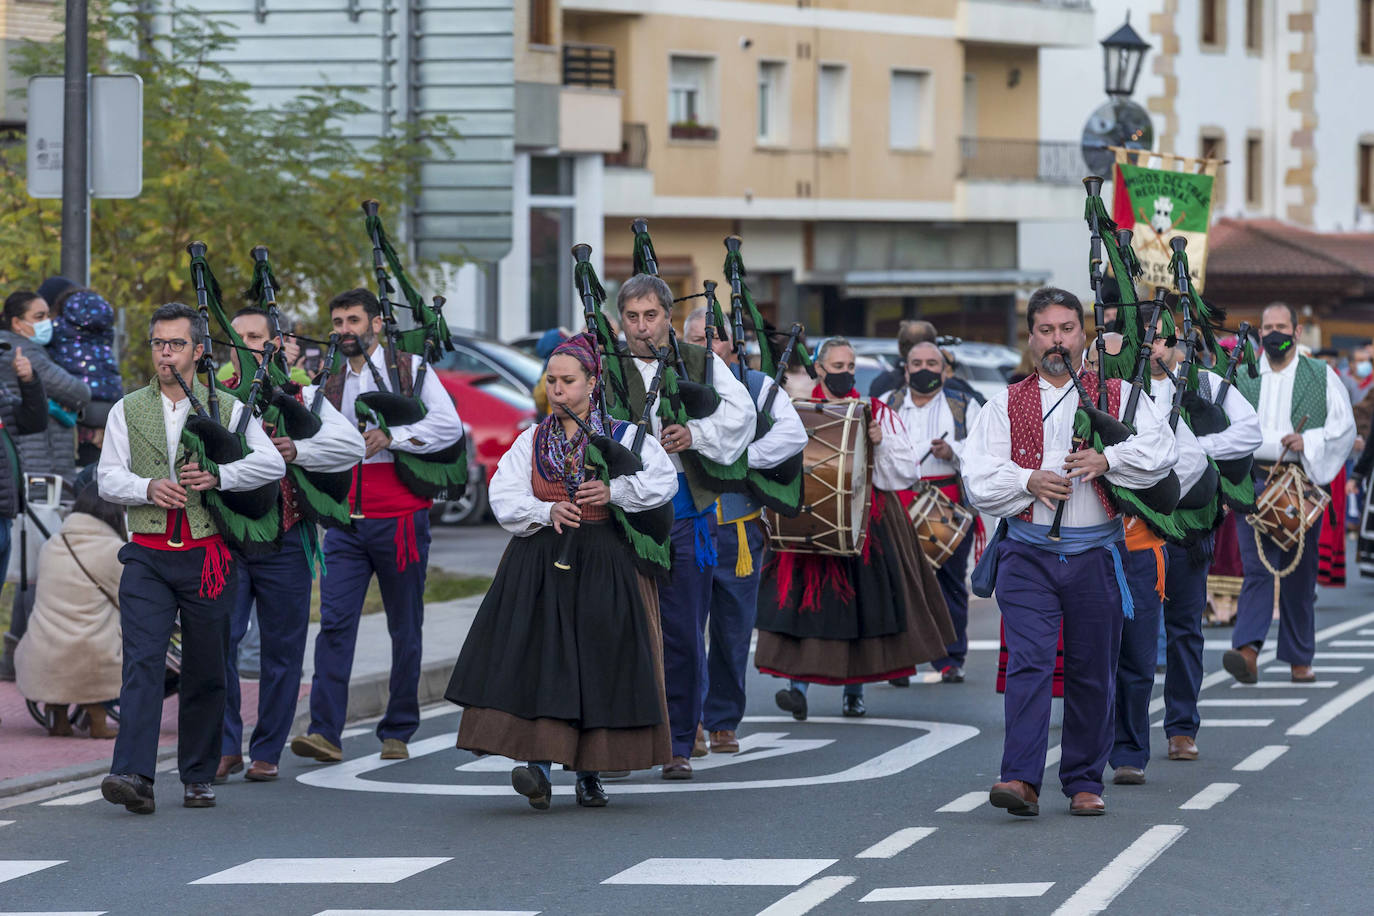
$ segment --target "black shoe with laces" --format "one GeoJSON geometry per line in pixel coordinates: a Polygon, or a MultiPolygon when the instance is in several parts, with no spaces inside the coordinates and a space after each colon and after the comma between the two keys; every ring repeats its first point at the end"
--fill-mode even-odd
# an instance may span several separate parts
{"type": "Polygon", "coordinates": [[[153,782],[145,777],[137,774],[109,774],[101,782],[101,793],[103,798],[112,804],[123,805],[130,812],[141,814],[152,814],[155,809],[153,782]]]}
{"type": "Polygon", "coordinates": [[[608,803],[608,797],[602,785],[598,774],[592,774],[578,779],[576,785],[576,801],[579,806],[596,808],[605,807],[608,803]]]}
{"type": "Polygon", "coordinates": [[[785,688],[778,691],[775,696],[775,701],[778,707],[784,711],[791,713],[794,719],[798,721],[803,721],[807,720],[808,710],[807,697],[802,691],[796,688],[785,688]]]}
{"type": "Polygon", "coordinates": [[[511,782],[514,789],[529,800],[530,806],[538,810],[546,810],[550,807],[551,787],[549,780],[538,767],[531,765],[520,765],[511,770],[511,782]]]}
{"type": "Polygon", "coordinates": [[[844,694],[842,702],[842,714],[847,717],[861,717],[865,715],[866,709],[862,695],[844,694]]]}

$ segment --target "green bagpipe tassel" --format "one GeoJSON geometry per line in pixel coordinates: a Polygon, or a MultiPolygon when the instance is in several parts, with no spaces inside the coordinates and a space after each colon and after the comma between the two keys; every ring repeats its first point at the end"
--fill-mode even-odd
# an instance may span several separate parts
{"type": "MultiPolygon", "coordinates": [[[[205,490],[201,495],[216,527],[231,547],[247,555],[256,556],[274,552],[280,548],[282,528],[279,480],[247,491],[205,490]]],[[[200,468],[219,477],[220,466],[242,458],[248,453],[245,437],[219,426],[215,421],[195,416],[188,419],[180,438],[188,460],[194,461],[200,468]]]]}
{"type": "MultiPolygon", "coordinates": [[[[673,522],[673,506],[669,503],[657,509],[633,513],[628,513],[618,506],[609,503],[608,509],[617,533],[634,554],[637,568],[643,575],[665,581],[671,569],[671,530],[673,522]]],[[[607,456],[596,446],[589,443],[585,448],[586,465],[601,480],[609,484],[612,474],[607,456]]],[[[621,476],[625,473],[635,473],[628,467],[624,467],[614,476],[621,476]]],[[[625,448],[624,453],[635,462],[640,460],[625,448]]]]}
{"type": "MultiPolygon", "coordinates": [[[[259,353],[247,345],[233,327],[223,304],[221,287],[204,256],[192,257],[190,264],[193,276],[197,266],[202,270],[207,289],[207,308],[214,321],[220,326],[239,358],[239,370],[235,386],[223,380],[215,380],[216,388],[229,394],[241,402],[246,403],[259,363],[259,353]]],[[[267,386],[275,387],[289,381],[289,375],[286,369],[275,360],[268,365],[267,386]]],[[[250,291],[256,290],[260,296],[263,276],[271,276],[269,267],[264,261],[255,263],[254,281],[250,291]]]]}
{"type": "Polygon", "coordinates": [[[400,305],[410,310],[417,326],[399,334],[398,348],[410,353],[424,355],[426,343],[432,341],[443,351],[453,351],[451,332],[442,313],[427,303],[411,281],[393,244],[387,235],[384,224],[380,216],[365,217],[365,225],[369,235],[375,231],[391,276],[400,288],[404,301],[392,305],[400,305]]]}
{"type": "Polygon", "coordinates": [[[327,573],[325,556],[322,546],[322,540],[316,527],[310,524],[298,523],[302,544],[311,572],[311,578],[322,578],[327,573]]]}
{"type": "Polygon", "coordinates": [[[1225,505],[1233,511],[1242,514],[1249,514],[1256,510],[1256,496],[1250,470],[1253,462],[1248,457],[1231,462],[1232,467],[1222,469],[1219,486],[1225,505]]]}
{"type": "MultiPolygon", "coordinates": [[[[1088,196],[1085,205],[1085,218],[1091,224],[1094,218],[1098,224],[1104,251],[1119,293],[1118,312],[1123,340],[1120,352],[1115,355],[1107,354],[1103,362],[1106,378],[1130,380],[1134,372],[1140,345],[1143,338],[1143,318],[1135,291],[1134,278],[1142,273],[1142,268],[1133,250],[1122,250],[1116,241],[1115,233],[1117,226],[1107,213],[1105,205],[1099,196],[1088,196]]],[[[1144,383],[1148,392],[1148,372],[1144,383]]]]}
{"type": "MultiPolygon", "coordinates": [[[[657,276],[658,272],[656,268],[657,259],[649,232],[646,226],[634,233],[632,258],[633,274],[638,275],[643,274],[657,276]]],[[[635,225],[642,225],[638,220],[635,225]]]]}
{"type": "MultiPolygon", "coordinates": [[[[392,454],[398,479],[410,492],[422,498],[434,499],[443,498],[454,500],[460,498],[465,490],[468,479],[466,435],[454,443],[435,452],[419,454],[393,449],[392,454]]],[[[354,405],[355,414],[359,420],[373,423],[387,435],[391,435],[386,416],[368,401],[375,395],[386,395],[390,392],[368,392],[358,398],[354,405]]],[[[404,398],[408,402],[424,405],[416,399],[404,398]]]]}
{"type": "MultiPolygon", "coordinates": [[[[1140,519],[1155,534],[1168,540],[1182,542],[1186,534],[1173,518],[1171,513],[1164,513],[1147,504],[1137,492],[1104,480],[1109,500],[1119,513],[1140,519]]],[[[1102,435],[1094,428],[1088,412],[1080,405],[1074,417],[1074,435],[1101,454],[1106,444],[1102,435]]],[[[1130,428],[1110,417],[1128,433],[1130,428]]]]}
{"type": "MultiPolygon", "coordinates": [[[[712,488],[720,492],[741,492],[746,489],[746,480],[748,475],[747,450],[735,461],[727,465],[720,464],[697,453],[693,453],[703,475],[712,488]]],[[[665,425],[686,425],[690,418],[683,405],[676,370],[670,366],[664,370],[659,407],[659,415],[665,425]]]]}
{"type": "Polygon", "coordinates": [[[747,274],[741,255],[738,251],[727,251],[723,269],[726,277],[730,277],[736,269],[740,278],[741,299],[750,328],[754,333],[759,344],[760,354],[759,370],[770,378],[775,377],[777,356],[767,333],[764,320],[754,301],[745,279],[747,274]]]}
{"type": "Polygon", "coordinates": [[[577,262],[574,269],[574,285],[579,290],[585,287],[591,292],[594,304],[593,319],[591,330],[595,336],[600,353],[600,362],[603,367],[602,380],[606,396],[607,409],[613,418],[626,422],[631,422],[626,371],[623,361],[614,355],[618,349],[618,338],[601,309],[606,299],[606,294],[591,262],[577,262]]]}
{"type": "Polygon", "coordinates": [[[800,513],[804,495],[803,480],[803,454],[800,452],[774,468],[766,469],[749,469],[746,480],[749,493],[763,505],[786,517],[794,517],[800,513]]]}
{"type": "MultiPolygon", "coordinates": [[[[1214,356],[1217,365],[1224,365],[1229,358],[1229,352],[1220,345],[1216,332],[1224,326],[1227,312],[1222,308],[1208,303],[1203,300],[1193,283],[1188,282],[1188,296],[1193,313],[1193,325],[1196,330],[1200,331],[1205,349],[1214,356]]],[[[1173,253],[1170,264],[1170,270],[1176,276],[1180,272],[1189,276],[1189,264],[1185,251],[1180,250],[1173,253]]]]}
{"type": "MultiPolygon", "coordinates": [[[[302,516],[313,524],[321,524],[327,527],[348,527],[352,525],[349,501],[354,472],[350,470],[338,472],[309,471],[294,464],[287,464],[288,476],[295,488],[302,516]]],[[[298,401],[290,383],[275,392],[269,405],[262,415],[264,425],[275,429],[277,433],[296,441],[308,440],[320,432],[322,425],[320,418],[298,401]]]]}

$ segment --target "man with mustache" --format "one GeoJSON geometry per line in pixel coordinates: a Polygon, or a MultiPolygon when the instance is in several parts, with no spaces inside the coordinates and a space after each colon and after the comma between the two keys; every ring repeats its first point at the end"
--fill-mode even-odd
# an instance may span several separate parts
{"type": "MultiPolygon", "coordinates": [[[[989,792],[990,803],[1017,816],[1036,816],[1047,751],[1053,669],[1061,624],[1063,629],[1065,702],[1060,779],[1073,815],[1104,814],[1102,773],[1112,745],[1114,669],[1120,646],[1123,617],[1132,613],[1123,563],[1126,552],[1123,527],[1102,478],[1122,487],[1145,488],[1164,478],[1178,458],[1175,440],[1152,401],[1142,397],[1134,421],[1136,433],[1101,452],[1072,441],[1077,397],[1070,374],[1082,364],[1086,342],[1081,302],[1069,291],[1048,287],[1035,291],[1027,305],[1029,344],[1036,373],[990,400],[973,423],[961,459],[961,473],[972,505],[1005,520],[1006,536],[986,551],[980,565],[992,564],[1009,654],[1005,703],[1006,729],[1000,779],[989,792]],[[1065,503],[1060,540],[1048,535],[1060,501],[1065,503]]],[[[1120,380],[1108,380],[1108,411],[1119,418],[1126,400],[1120,380]]],[[[1096,399],[1098,382],[1092,373],[1081,378],[1088,398],[1096,399]]]]}

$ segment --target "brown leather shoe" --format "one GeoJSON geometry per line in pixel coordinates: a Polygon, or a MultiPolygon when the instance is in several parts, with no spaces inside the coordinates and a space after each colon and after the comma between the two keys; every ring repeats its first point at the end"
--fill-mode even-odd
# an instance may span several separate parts
{"type": "Polygon", "coordinates": [[[226,755],[221,757],[213,782],[217,785],[227,783],[229,776],[244,770],[243,756],[239,755],[226,755]]]}
{"type": "Polygon", "coordinates": [[[216,799],[214,791],[210,783],[185,783],[183,806],[189,808],[207,808],[216,806],[216,799]]]}
{"type": "Polygon", "coordinates": [[[1198,759],[1198,750],[1193,738],[1186,735],[1177,735],[1168,738],[1168,759],[1190,761],[1198,759]]]}
{"type": "Polygon", "coordinates": [[[1039,816],[1038,795],[1028,783],[1019,780],[996,783],[989,791],[989,801],[995,807],[1001,808],[1016,816],[1039,816]]]}
{"type": "Polygon", "coordinates": [[[342,758],[342,752],[340,748],[321,735],[311,733],[293,737],[290,742],[290,749],[298,756],[325,762],[340,762],[342,758]]]}
{"type": "Polygon", "coordinates": [[[105,707],[102,703],[84,704],[81,708],[85,711],[88,721],[89,736],[94,739],[112,739],[118,736],[118,728],[109,721],[105,707]]]}
{"type": "Polygon", "coordinates": [[[409,759],[408,747],[406,743],[398,739],[384,739],[382,743],[382,749],[380,753],[380,759],[385,760],[402,760],[409,759]]]}
{"type": "Polygon", "coordinates": [[[1222,659],[1223,667],[1227,672],[1232,674],[1238,682],[1245,684],[1253,684],[1258,682],[1257,662],[1258,650],[1254,645],[1245,645],[1237,649],[1230,649],[1225,652],[1222,659]]]}
{"type": "Polygon", "coordinates": [[[1078,816],[1100,816],[1106,813],[1105,803],[1100,795],[1088,792],[1079,792],[1074,795],[1069,806],[1070,814],[1078,816]]]}
{"type": "Polygon", "coordinates": [[[277,780],[279,773],[278,765],[261,761],[253,761],[246,771],[244,776],[245,780],[264,782],[277,780]]]}
{"type": "Polygon", "coordinates": [[[1310,665],[1293,665],[1291,668],[1291,681],[1294,683],[1312,683],[1316,681],[1316,676],[1310,665]]]}
{"type": "Polygon", "coordinates": [[[69,717],[68,705],[64,704],[45,704],[44,709],[47,725],[48,735],[56,737],[70,737],[74,735],[69,717]]]}
{"type": "Polygon", "coordinates": [[[739,753],[740,747],[735,731],[730,730],[719,730],[710,732],[710,752],[715,753],[739,753]]]}
{"type": "Polygon", "coordinates": [[[1143,785],[1146,781],[1144,769],[1127,765],[1114,768],[1113,785],[1143,785]]]}
{"type": "Polygon", "coordinates": [[[691,755],[694,758],[706,757],[709,753],[706,735],[703,726],[699,723],[691,755]]]}
{"type": "Polygon", "coordinates": [[[673,757],[670,763],[664,765],[662,769],[662,778],[666,780],[689,780],[694,776],[689,758],[679,755],[673,757]]]}

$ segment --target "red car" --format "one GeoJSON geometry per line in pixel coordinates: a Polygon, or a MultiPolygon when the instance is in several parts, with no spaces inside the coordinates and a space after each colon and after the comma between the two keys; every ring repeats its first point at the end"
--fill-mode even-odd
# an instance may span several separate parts
{"type": "Polygon", "coordinates": [[[431,516],[434,521],[446,524],[478,524],[487,517],[487,482],[500,459],[523,431],[536,423],[536,413],[533,400],[529,393],[516,388],[494,373],[483,374],[436,370],[436,375],[454,400],[468,439],[469,483],[462,499],[436,504],[431,516]]]}

